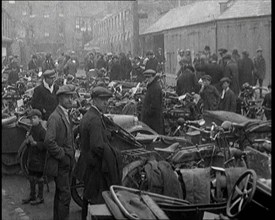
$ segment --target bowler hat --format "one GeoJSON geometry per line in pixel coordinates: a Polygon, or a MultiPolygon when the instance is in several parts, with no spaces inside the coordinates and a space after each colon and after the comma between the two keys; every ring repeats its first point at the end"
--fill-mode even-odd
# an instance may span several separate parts
{"type": "Polygon", "coordinates": [[[259,47],[256,51],[256,52],[261,51],[263,51],[261,47],[259,47]]]}
{"type": "Polygon", "coordinates": [[[31,109],[33,110],[30,110],[27,117],[29,118],[36,115],[37,116],[41,118],[42,116],[42,114],[40,110],[36,109],[31,109]]]}
{"type": "Polygon", "coordinates": [[[204,49],[205,50],[210,50],[210,48],[207,44],[204,49]]]}
{"type": "Polygon", "coordinates": [[[91,93],[91,97],[94,98],[108,98],[112,97],[112,92],[108,89],[101,86],[97,86],[93,88],[91,93]]]}
{"type": "Polygon", "coordinates": [[[51,78],[55,77],[55,71],[53,68],[52,70],[48,70],[44,71],[43,75],[42,73],[43,77],[51,78]]]}
{"type": "Polygon", "coordinates": [[[143,74],[143,75],[148,76],[152,76],[156,75],[156,71],[152,69],[148,69],[144,71],[143,74]]]}
{"type": "Polygon", "coordinates": [[[57,96],[64,94],[65,95],[71,95],[75,94],[75,86],[71,84],[66,84],[68,85],[64,85],[60,87],[59,87],[58,91],[56,93],[57,96]]]}
{"type": "Polygon", "coordinates": [[[212,81],[212,77],[209,75],[204,75],[200,78],[203,80],[205,80],[212,81]]]}
{"type": "Polygon", "coordinates": [[[227,77],[224,77],[219,81],[223,83],[223,82],[227,82],[230,83],[232,81],[227,77]]]}

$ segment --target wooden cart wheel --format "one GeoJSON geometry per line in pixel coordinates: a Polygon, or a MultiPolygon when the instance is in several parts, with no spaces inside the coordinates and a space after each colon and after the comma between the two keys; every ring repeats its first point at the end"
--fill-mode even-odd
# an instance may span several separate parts
{"type": "Polygon", "coordinates": [[[231,218],[234,218],[239,215],[252,200],[253,197],[255,192],[256,188],[257,175],[256,175],[255,171],[250,169],[251,170],[246,170],[239,178],[235,184],[227,202],[226,211],[227,216],[231,218]]]}
{"type": "Polygon", "coordinates": [[[81,207],[82,207],[83,201],[84,185],[85,184],[77,179],[78,178],[72,177],[71,190],[71,194],[73,199],[76,203],[78,205],[81,207]]]}

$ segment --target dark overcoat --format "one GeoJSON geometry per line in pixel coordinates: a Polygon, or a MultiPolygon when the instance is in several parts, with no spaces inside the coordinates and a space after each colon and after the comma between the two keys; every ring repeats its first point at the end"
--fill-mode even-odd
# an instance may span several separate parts
{"type": "Polygon", "coordinates": [[[248,57],[244,57],[244,58],[240,60],[239,71],[239,82],[240,88],[244,83],[248,82],[251,86],[253,83],[253,75],[254,65],[252,59],[251,59],[248,57]]]}
{"type": "Polygon", "coordinates": [[[28,70],[34,70],[37,74],[39,71],[39,69],[37,61],[35,63],[33,59],[29,61],[31,62],[28,63],[28,70]]]}
{"type": "Polygon", "coordinates": [[[236,112],[237,103],[236,102],[236,96],[232,90],[230,89],[226,91],[223,99],[220,99],[219,110],[234,112],[236,112]]]}
{"type": "Polygon", "coordinates": [[[37,109],[41,111],[43,120],[48,120],[48,119],[50,115],[58,105],[58,101],[56,95],[56,93],[59,87],[56,85],[54,85],[53,93],[52,93],[47,89],[45,87],[43,83],[43,82],[38,86],[34,89],[34,91],[33,96],[31,101],[31,105],[33,109],[37,109]],[[43,112],[43,109],[47,110],[46,111],[46,113],[43,112]]]}
{"type": "Polygon", "coordinates": [[[121,68],[120,64],[117,62],[114,63],[113,62],[111,67],[110,74],[110,81],[117,80],[118,80],[122,79],[122,75],[121,68]]]}
{"type": "Polygon", "coordinates": [[[162,90],[157,77],[155,77],[153,81],[147,85],[147,91],[143,101],[143,104],[141,116],[141,121],[148,125],[151,128],[160,134],[164,134],[164,126],[163,111],[162,107],[163,95],[162,90]]]}
{"type": "Polygon", "coordinates": [[[239,76],[238,67],[237,63],[230,60],[226,65],[224,71],[224,76],[229,78],[231,80],[230,89],[238,96],[240,90],[239,81],[239,76]]]}
{"type": "Polygon", "coordinates": [[[188,92],[189,93],[195,92],[198,90],[199,84],[198,86],[198,81],[196,75],[191,70],[187,69],[180,68],[182,69],[178,72],[180,72],[179,77],[177,80],[176,88],[176,92],[178,96],[182,95],[188,92]]]}
{"type": "Polygon", "coordinates": [[[58,164],[66,154],[71,158],[72,163],[70,163],[72,167],[75,160],[74,139],[71,122],[69,123],[63,111],[59,105],[56,108],[50,116],[47,123],[47,129],[44,143],[48,151],[46,159],[46,163],[45,174],[56,177],[58,174],[58,164]]]}
{"type": "Polygon", "coordinates": [[[102,195],[102,192],[108,190],[110,186],[115,184],[120,186],[122,175],[122,165],[120,153],[110,145],[109,141],[107,136],[108,132],[105,127],[101,114],[96,108],[92,106],[83,117],[80,123],[79,129],[80,133],[81,145],[80,143],[81,152],[74,171],[74,176],[78,179],[84,181],[84,197],[92,203],[98,204],[104,202],[102,195]]]}
{"type": "Polygon", "coordinates": [[[219,106],[220,96],[220,95],[216,87],[212,85],[209,85],[204,88],[204,90],[200,93],[201,99],[202,97],[204,107],[202,108],[205,110],[217,110],[219,106]]]}
{"type": "Polygon", "coordinates": [[[29,150],[27,151],[29,152],[28,157],[28,169],[32,171],[39,172],[43,172],[44,170],[45,161],[46,153],[46,148],[44,142],[46,131],[41,124],[40,122],[37,126],[33,126],[30,131],[30,136],[31,134],[33,138],[37,143],[37,145],[33,146],[28,145],[29,150]]]}

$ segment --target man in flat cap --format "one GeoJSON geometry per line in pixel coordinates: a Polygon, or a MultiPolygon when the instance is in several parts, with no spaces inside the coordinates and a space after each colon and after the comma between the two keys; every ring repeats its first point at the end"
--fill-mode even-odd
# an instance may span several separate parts
{"type": "Polygon", "coordinates": [[[48,155],[46,159],[46,164],[45,173],[49,176],[53,176],[54,178],[56,188],[55,192],[53,214],[53,219],[58,220],[62,219],[67,220],[69,219],[69,212],[71,197],[71,193],[70,189],[72,169],[75,163],[75,158],[74,137],[69,112],[73,105],[73,96],[75,93],[75,86],[68,84],[60,87],[56,94],[58,98],[58,105],[49,118],[47,124],[47,129],[45,138],[44,142],[48,151],[48,155]]]}
{"type": "Polygon", "coordinates": [[[240,91],[239,80],[239,74],[237,62],[236,64],[232,59],[231,55],[230,54],[226,54],[223,59],[224,59],[225,63],[224,74],[224,76],[229,78],[231,81],[230,88],[234,93],[237,97],[238,96],[240,91]]]}
{"type": "Polygon", "coordinates": [[[242,54],[242,59],[240,60],[239,69],[239,79],[240,87],[245,83],[249,83],[249,85],[253,85],[253,77],[254,65],[252,59],[249,58],[249,55],[247,51],[243,51],[242,54]]]}
{"type": "Polygon", "coordinates": [[[219,106],[220,96],[220,95],[216,87],[210,84],[212,79],[211,76],[207,75],[203,75],[201,79],[202,79],[202,86],[199,92],[200,95],[203,102],[203,109],[206,110],[217,110],[219,106]]]}
{"type": "Polygon", "coordinates": [[[220,100],[219,109],[220,110],[234,112],[236,112],[236,108],[237,106],[236,102],[237,102],[236,96],[233,91],[229,88],[231,81],[228,77],[223,77],[221,80],[222,88],[223,88],[220,100]]]}
{"type": "Polygon", "coordinates": [[[49,116],[54,110],[57,106],[58,102],[56,95],[57,89],[58,91],[58,86],[54,84],[55,75],[56,75],[54,70],[47,70],[41,75],[43,76],[43,80],[41,84],[34,89],[34,91],[31,103],[32,108],[34,108],[40,110],[42,114],[42,119],[44,120],[48,120],[49,116]]]}
{"type": "MultiPolygon", "coordinates": [[[[256,85],[258,81],[259,82],[259,86],[262,87],[263,83],[264,78],[265,80],[266,70],[266,63],[264,57],[262,55],[262,51],[263,51],[261,47],[259,47],[256,52],[257,52],[257,54],[255,58],[253,59],[254,63],[254,68],[255,66],[254,73],[254,85],[256,85]]],[[[260,90],[260,97],[262,97],[262,90],[260,90]]]]}
{"type": "Polygon", "coordinates": [[[164,134],[164,122],[162,106],[162,101],[163,95],[158,76],[156,76],[156,71],[151,69],[149,69],[143,72],[146,79],[145,80],[147,84],[147,89],[143,102],[141,117],[141,121],[148,125],[150,127],[158,133],[160,134],[164,134]]]}
{"type": "Polygon", "coordinates": [[[83,204],[82,209],[82,219],[86,220],[88,204],[97,204],[104,203],[104,200],[102,196],[102,192],[108,190],[111,185],[121,185],[122,169],[122,165],[120,153],[112,146],[110,144],[107,136],[108,132],[105,125],[103,112],[105,114],[109,98],[112,97],[112,92],[106,88],[98,86],[92,89],[91,96],[93,100],[92,105],[88,111],[85,114],[81,120],[79,129],[80,133],[80,147],[81,151],[79,159],[74,170],[74,174],[76,178],[84,182],[83,204]]]}

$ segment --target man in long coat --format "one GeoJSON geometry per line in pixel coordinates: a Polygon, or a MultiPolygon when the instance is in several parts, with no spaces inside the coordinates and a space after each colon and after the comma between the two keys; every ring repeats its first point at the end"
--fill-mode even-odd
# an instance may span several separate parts
{"type": "Polygon", "coordinates": [[[160,134],[164,134],[164,122],[162,106],[163,95],[162,90],[160,84],[158,80],[159,79],[156,75],[156,71],[150,69],[144,72],[145,77],[147,77],[147,91],[145,96],[143,102],[141,117],[141,121],[148,125],[151,128],[160,134]]]}
{"type": "Polygon", "coordinates": [[[41,84],[35,88],[31,102],[31,105],[33,109],[37,109],[41,111],[43,120],[48,120],[48,119],[50,115],[58,105],[58,101],[56,95],[57,89],[58,91],[58,87],[57,85],[53,83],[55,78],[55,71],[53,70],[48,70],[43,73],[43,80],[41,84]]]}
{"type": "Polygon", "coordinates": [[[248,82],[250,86],[251,85],[253,84],[253,75],[254,65],[252,59],[249,58],[249,55],[247,51],[243,51],[243,56],[241,60],[240,61],[239,78],[240,88],[244,83],[248,82]]]}
{"type": "Polygon", "coordinates": [[[188,68],[187,69],[188,61],[186,58],[184,58],[180,61],[181,67],[181,68],[178,73],[178,77],[176,85],[176,92],[178,96],[182,95],[188,92],[188,93],[197,92],[197,91],[199,87],[198,80],[195,73],[193,72],[188,68]]]}
{"type": "Polygon", "coordinates": [[[31,69],[34,73],[38,74],[39,70],[39,69],[37,61],[37,55],[32,55],[32,58],[28,64],[28,70],[31,71],[31,69]]]}
{"type": "Polygon", "coordinates": [[[122,167],[121,158],[119,152],[110,145],[108,140],[106,127],[104,123],[103,114],[106,110],[108,100],[112,95],[111,91],[103,87],[97,86],[92,91],[93,104],[91,107],[83,117],[80,123],[80,133],[81,145],[80,143],[81,152],[74,173],[77,179],[84,181],[84,189],[82,213],[82,219],[86,219],[87,213],[88,203],[95,204],[104,203],[104,200],[102,196],[102,192],[108,190],[111,185],[121,185],[122,167]]]}
{"type": "Polygon", "coordinates": [[[234,112],[236,112],[237,103],[236,96],[233,91],[229,88],[231,81],[228,77],[225,77],[221,79],[222,86],[223,90],[221,96],[219,107],[219,110],[234,112]]]}
{"type": "MultiPolygon", "coordinates": [[[[262,49],[263,48],[259,47],[256,52],[257,52],[257,56],[253,59],[254,63],[255,70],[254,73],[254,85],[258,84],[257,83],[258,80],[259,82],[259,86],[262,87],[263,83],[264,78],[265,80],[266,68],[266,63],[264,57],[262,55],[262,49]]],[[[262,97],[262,90],[260,90],[260,97],[262,97]]]]}
{"type": "Polygon", "coordinates": [[[50,116],[47,123],[47,129],[45,138],[44,142],[48,152],[46,159],[46,163],[45,174],[49,176],[53,176],[54,178],[56,188],[55,191],[53,213],[53,220],[69,220],[69,211],[70,207],[71,195],[70,189],[71,183],[72,170],[74,166],[75,162],[74,135],[73,136],[72,123],[70,118],[69,111],[73,105],[73,95],[75,92],[75,87],[70,84],[66,84],[68,85],[61,86],[57,92],[58,99],[59,103],[55,110],[50,116]]]}
{"type": "Polygon", "coordinates": [[[236,63],[231,59],[231,55],[229,54],[228,54],[224,56],[224,60],[226,64],[225,65],[224,72],[224,76],[229,78],[231,81],[230,88],[234,93],[237,97],[238,96],[240,91],[239,80],[239,76],[238,67],[237,63],[236,63]]]}

